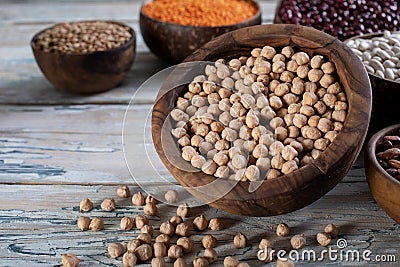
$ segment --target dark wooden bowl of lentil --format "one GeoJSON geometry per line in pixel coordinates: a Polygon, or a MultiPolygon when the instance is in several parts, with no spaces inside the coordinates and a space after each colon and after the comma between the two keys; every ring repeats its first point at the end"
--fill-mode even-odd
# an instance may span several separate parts
{"type": "MultiPolygon", "coordinates": [[[[122,23],[114,21],[99,21],[119,25],[129,30],[131,38],[120,46],[102,51],[94,51],[85,53],[52,51],[44,51],[38,42],[38,37],[46,31],[61,24],[57,24],[43,30],[34,35],[31,41],[31,47],[36,61],[42,72],[46,77],[55,87],[69,92],[86,94],[102,92],[113,88],[120,84],[128,73],[134,61],[136,45],[136,38],[134,30],[128,26],[122,23]]],[[[96,21],[82,21],[85,23],[98,22],[96,21]]]]}
{"type": "MultiPolygon", "coordinates": [[[[398,105],[400,100],[400,83],[389,79],[380,77],[373,73],[367,72],[370,79],[373,97],[373,104],[370,125],[368,135],[370,137],[379,130],[392,125],[400,123],[399,109],[398,105]]],[[[364,34],[366,35],[355,36],[344,41],[346,43],[351,40],[360,39],[358,38],[367,39],[383,36],[383,33],[376,33],[372,34],[364,34]]]]}
{"type": "Polygon", "coordinates": [[[145,42],[151,51],[160,58],[172,64],[180,62],[204,44],[211,40],[215,37],[230,31],[250,26],[261,24],[261,11],[257,2],[249,0],[257,10],[254,16],[247,20],[235,24],[220,26],[198,26],[184,25],[163,21],[149,16],[143,12],[143,7],[153,1],[145,1],[141,8],[140,15],[140,25],[141,33],[145,42]]]}
{"type": "Polygon", "coordinates": [[[347,46],[333,37],[324,33],[308,27],[280,24],[250,27],[230,32],[216,38],[199,49],[184,61],[214,61],[223,58],[227,60],[241,56],[249,56],[252,49],[266,45],[278,48],[290,45],[302,50],[311,56],[317,54],[326,56],[336,67],[338,76],[347,96],[349,107],[348,114],[342,130],[328,147],[316,160],[289,174],[272,179],[264,180],[259,188],[253,192],[249,192],[249,182],[226,180],[218,186],[211,188],[206,192],[198,189],[205,185],[212,183],[216,178],[200,171],[196,172],[188,172],[176,167],[176,161],[183,166],[188,163],[180,157],[176,142],[168,130],[163,134],[163,125],[169,113],[175,105],[177,97],[182,93],[183,87],[178,87],[159,98],[154,107],[152,121],[152,135],[156,150],[162,161],[178,182],[197,198],[206,203],[210,202],[210,197],[222,192],[225,186],[232,187],[232,182],[236,184],[231,191],[209,205],[236,214],[251,216],[271,216],[287,213],[307,206],[329,192],[346,174],[352,165],[360,151],[366,135],[371,111],[371,88],[367,74],[362,64],[347,46]],[[171,163],[168,159],[174,159],[175,163],[171,163]]]}
{"type": "Polygon", "coordinates": [[[371,191],[375,199],[384,211],[397,222],[400,223],[400,166],[393,167],[396,162],[400,164],[400,124],[398,124],[386,128],[375,134],[369,141],[365,156],[365,166],[368,183],[371,191]],[[381,155],[378,159],[377,157],[377,153],[381,153],[390,148],[396,148],[398,149],[397,153],[389,153],[392,155],[385,156],[388,160],[384,160],[381,155]],[[395,141],[385,141],[385,136],[395,136],[399,137],[399,140],[395,141]],[[385,167],[390,168],[391,175],[383,168],[385,167]],[[393,160],[392,166],[388,163],[389,158],[393,160]]]}

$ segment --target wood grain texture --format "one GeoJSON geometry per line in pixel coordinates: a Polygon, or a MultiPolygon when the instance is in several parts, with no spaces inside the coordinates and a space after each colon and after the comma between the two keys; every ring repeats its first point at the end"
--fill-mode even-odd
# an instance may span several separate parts
{"type": "Polygon", "coordinates": [[[369,142],[368,145],[365,156],[366,173],[369,186],[374,197],[379,204],[386,212],[390,216],[400,224],[400,182],[386,172],[379,164],[376,157],[376,146],[382,142],[384,137],[390,135],[399,135],[400,131],[400,123],[386,128],[380,131],[373,136],[369,142]]]}
{"type": "Polygon", "coordinates": [[[219,36],[189,56],[185,61],[214,61],[220,58],[229,59],[249,54],[252,48],[261,47],[265,45],[280,47],[290,45],[306,52],[311,56],[318,54],[328,57],[330,61],[334,63],[342,85],[346,93],[349,104],[349,109],[344,127],[335,140],[312,164],[307,165],[292,173],[272,180],[264,180],[256,192],[250,192],[249,187],[251,183],[217,179],[200,171],[193,173],[177,166],[184,166],[189,163],[178,157],[173,161],[168,160],[176,154],[174,139],[170,133],[171,129],[163,129],[164,123],[173,107],[178,96],[184,88],[178,87],[165,94],[161,92],[154,107],[152,121],[153,140],[160,158],[174,177],[199,199],[217,208],[238,214],[254,216],[270,216],[290,212],[301,208],[311,203],[329,191],[343,178],[354,162],[362,146],[368,127],[371,110],[371,89],[367,74],[362,64],[350,50],[347,46],[331,36],[310,28],[288,25],[264,25],[245,28],[219,36]],[[222,194],[222,198],[214,199],[222,194]]]}
{"type": "MultiPolygon", "coordinates": [[[[108,257],[106,247],[108,243],[119,241],[125,243],[138,235],[138,230],[124,231],[119,230],[119,220],[124,216],[132,216],[142,213],[142,208],[133,207],[128,199],[116,198],[116,186],[77,186],[59,185],[53,186],[33,185],[28,187],[21,185],[5,185],[0,188],[2,199],[0,206],[0,261],[3,266],[15,266],[25,261],[34,266],[46,266],[59,264],[61,254],[67,252],[76,253],[82,261],[82,266],[109,266],[120,265],[119,260],[113,260],[108,257]],[[75,225],[79,212],[79,200],[85,197],[92,199],[96,209],[86,214],[91,217],[102,217],[105,222],[105,231],[94,233],[89,231],[81,232],[75,225]],[[117,204],[116,212],[102,212],[98,206],[104,197],[115,197],[117,204]]],[[[208,230],[204,232],[193,231],[192,237],[195,242],[195,247],[193,252],[184,257],[190,261],[195,256],[203,253],[200,243],[200,238],[206,234],[213,234],[217,239],[218,262],[211,266],[222,266],[223,257],[233,255],[242,261],[248,262],[252,266],[262,266],[256,258],[260,238],[269,238],[275,243],[274,248],[289,250],[289,237],[281,238],[276,237],[275,228],[278,223],[286,222],[290,225],[293,234],[305,233],[308,239],[306,249],[315,249],[318,254],[322,249],[314,239],[317,232],[321,231],[326,224],[334,222],[339,228],[339,237],[347,239],[350,249],[364,250],[369,249],[373,251],[373,255],[382,254],[391,254],[400,257],[398,247],[394,245],[400,242],[400,227],[384,214],[373,200],[365,183],[341,184],[321,199],[306,208],[288,215],[265,218],[236,216],[205,206],[193,209],[193,217],[202,213],[209,219],[215,217],[221,218],[226,228],[217,232],[208,230]],[[235,249],[232,244],[233,236],[240,231],[249,238],[249,246],[243,249],[235,249]],[[331,209],[334,202],[335,208],[331,209]]],[[[160,223],[168,219],[175,214],[175,207],[159,204],[159,216],[151,218],[150,222],[158,233],[160,223]]],[[[298,262],[295,266],[341,266],[352,264],[338,261],[332,263],[327,259],[322,262],[298,262]]],[[[368,263],[368,266],[396,266],[396,264],[368,263]]],[[[335,239],[332,243],[332,248],[336,250],[335,239]]],[[[137,188],[131,187],[132,192],[136,192],[137,188]]],[[[356,265],[367,265],[363,261],[356,265]]],[[[150,266],[148,263],[139,266],[150,266]]],[[[271,264],[264,266],[275,266],[271,264]]]]}

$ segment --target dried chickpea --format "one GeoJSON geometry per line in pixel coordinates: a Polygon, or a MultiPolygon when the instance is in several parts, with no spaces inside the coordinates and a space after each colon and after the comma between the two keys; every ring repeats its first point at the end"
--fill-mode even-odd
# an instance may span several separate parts
{"type": "Polygon", "coordinates": [[[134,252],[130,251],[127,251],[123,256],[122,262],[123,266],[124,267],[132,267],[136,266],[137,258],[134,252]]]}
{"type": "Polygon", "coordinates": [[[175,228],[173,224],[169,221],[162,223],[160,227],[160,233],[165,234],[169,236],[172,236],[174,234],[175,230],[175,228]]]}
{"type": "Polygon", "coordinates": [[[205,164],[202,166],[201,170],[205,173],[211,175],[212,175],[216,172],[217,168],[217,164],[212,160],[207,160],[205,164]]]}
{"type": "Polygon", "coordinates": [[[74,254],[73,253],[70,253],[66,254],[62,254],[62,263],[63,267],[75,267],[79,265],[80,261],[78,257],[74,254]]]}
{"type": "Polygon", "coordinates": [[[184,222],[183,222],[179,224],[178,224],[175,229],[175,233],[177,236],[181,236],[185,237],[190,236],[190,225],[188,223],[184,222]]]}
{"type": "Polygon", "coordinates": [[[152,258],[153,253],[152,248],[149,244],[142,244],[135,250],[135,254],[138,259],[143,262],[148,260],[152,258]]]}
{"type": "Polygon", "coordinates": [[[293,249],[298,250],[304,248],[306,244],[306,239],[304,234],[300,234],[293,236],[290,241],[293,248],[293,249]]]}
{"type": "Polygon", "coordinates": [[[103,229],[104,227],[104,223],[102,219],[100,218],[93,218],[90,223],[89,225],[89,229],[93,231],[99,231],[103,229]]]}
{"type": "Polygon", "coordinates": [[[188,204],[186,202],[185,204],[179,205],[177,209],[177,215],[183,218],[186,218],[190,216],[190,208],[188,204]]]}
{"type": "Polygon", "coordinates": [[[326,74],[332,74],[335,70],[335,68],[332,62],[325,62],[327,63],[323,63],[321,67],[322,71],[326,74]]]}
{"type": "Polygon", "coordinates": [[[135,218],[135,224],[137,229],[141,229],[144,225],[148,225],[149,223],[149,222],[148,218],[144,215],[137,215],[135,218]]]}
{"type": "Polygon", "coordinates": [[[193,267],[208,267],[209,265],[209,263],[207,259],[203,257],[195,257],[193,261],[193,267]]]}
{"type": "Polygon", "coordinates": [[[296,63],[299,65],[304,65],[308,63],[309,63],[310,59],[309,60],[309,55],[307,53],[303,52],[297,52],[299,53],[295,53],[292,57],[292,59],[296,60],[296,63]]]}
{"type": "Polygon", "coordinates": [[[259,246],[258,246],[260,250],[265,250],[267,248],[272,248],[272,244],[270,240],[266,239],[262,239],[259,244],[259,246]]]}
{"type": "Polygon", "coordinates": [[[110,243],[108,246],[108,253],[110,256],[110,257],[115,259],[116,258],[122,255],[125,251],[124,246],[120,243],[113,242],[115,243],[110,243]]]}
{"type": "Polygon", "coordinates": [[[138,206],[143,206],[145,203],[145,198],[141,192],[138,192],[132,196],[132,201],[133,205],[138,206]]]}
{"type": "Polygon", "coordinates": [[[91,220],[89,217],[85,216],[80,216],[77,220],[77,225],[80,230],[84,231],[89,229],[89,227],[91,220]]]}
{"type": "Polygon", "coordinates": [[[140,246],[141,244],[140,240],[136,239],[134,239],[130,240],[127,244],[126,249],[127,247],[127,251],[133,252],[137,249],[136,248],[140,246]]]}
{"type": "Polygon", "coordinates": [[[117,194],[119,197],[126,198],[130,197],[131,192],[130,191],[129,187],[127,186],[122,186],[117,189],[117,194]]]}
{"type": "Polygon", "coordinates": [[[245,172],[245,176],[249,181],[253,181],[261,179],[260,178],[260,172],[259,168],[255,165],[251,165],[247,167],[245,172]]]}
{"type": "Polygon", "coordinates": [[[147,233],[151,235],[153,234],[153,227],[150,225],[145,225],[140,229],[141,231],[141,233],[147,233]]]}
{"type": "Polygon", "coordinates": [[[176,260],[177,258],[181,258],[183,255],[183,248],[178,245],[171,245],[171,246],[168,250],[168,257],[172,260],[176,260]]]}
{"type": "Polygon", "coordinates": [[[247,263],[240,263],[236,266],[239,267],[249,267],[251,266],[247,263]]]}
{"type": "Polygon", "coordinates": [[[247,246],[247,237],[243,234],[239,232],[237,235],[236,234],[233,240],[234,247],[238,249],[241,248],[243,248],[247,246]]]}
{"type": "Polygon", "coordinates": [[[163,267],[165,266],[165,262],[164,258],[160,257],[155,257],[157,258],[153,258],[151,261],[151,266],[154,267],[163,267]]]}
{"type": "Polygon", "coordinates": [[[179,258],[175,260],[173,267],[187,267],[187,264],[183,258],[179,258]]]}
{"type": "Polygon", "coordinates": [[[153,216],[157,214],[157,210],[158,210],[156,205],[152,202],[148,202],[148,204],[147,202],[143,209],[144,213],[147,215],[153,216]]]}
{"type": "Polygon", "coordinates": [[[84,211],[87,212],[93,209],[93,203],[90,199],[86,198],[82,200],[81,199],[80,206],[80,211],[84,211]]]}
{"type": "Polygon", "coordinates": [[[277,236],[284,237],[288,236],[290,234],[290,230],[289,226],[285,223],[281,223],[277,225],[276,232],[277,236]]]}
{"type": "Polygon", "coordinates": [[[148,233],[140,233],[137,238],[142,244],[150,244],[152,239],[151,235],[148,233]]]}
{"type": "Polygon", "coordinates": [[[231,256],[227,256],[227,258],[226,256],[223,263],[224,265],[224,267],[236,267],[239,263],[239,261],[235,258],[231,256]]]}
{"type": "Polygon", "coordinates": [[[324,75],[322,71],[318,69],[311,69],[308,73],[307,78],[308,76],[308,79],[312,82],[319,82],[323,75],[324,75]]]}
{"type": "Polygon", "coordinates": [[[135,225],[134,220],[132,218],[128,217],[123,217],[120,222],[120,229],[123,230],[131,230],[135,225]]]}
{"type": "Polygon", "coordinates": [[[183,222],[183,221],[182,217],[178,215],[175,215],[171,217],[169,221],[174,227],[179,224],[183,222]]]}
{"type": "Polygon", "coordinates": [[[291,260],[284,258],[286,259],[279,259],[278,257],[277,262],[277,266],[275,267],[293,267],[295,266],[293,262],[291,260]]]}
{"type": "Polygon", "coordinates": [[[197,217],[193,220],[193,225],[196,230],[202,231],[206,229],[208,225],[208,221],[204,215],[203,214],[197,217]]]}
{"type": "Polygon", "coordinates": [[[216,238],[214,236],[210,235],[208,235],[204,236],[201,240],[201,242],[204,248],[214,248],[216,244],[216,238]]]}
{"type": "Polygon", "coordinates": [[[181,237],[177,239],[177,243],[176,244],[182,248],[184,254],[185,253],[189,253],[193,250],[194,244],[194,243],[190,238],[186,237],[181,237]]]}
{"type": "Polygon", "coordinates": [[[216,251],[212,248],[206,248],[204,252],[203,257],[206,258],[209,263],[212,263],[216,261],[218,256],[217,255],[216,251]]]}
{"type": "Polygon", "coordinates": [[[168,235],[164,234],[162,234],[158,235],[155,239],[155,242],[161,242],[165,243],[165,244],[168,248],[170,244],[170,237],[168,235]]]}
{"type": "Polygon", "coordinates": [[[223,225],[221,221],[219,220],[221,219],[216,218],[212,218],[209,222],[209,223],[208,227],[212,230],[217,231],[219,231],[223,229],[223,225]]]}
{"type": "MultiPolygon", "coordinates": [[[[175,190],[168,190],[165,194],[164,196],[165,200],[169,203],[175,203],[179,200],[178,196],[178,192],[175,190]]],[[[204,162],[205,164],[205,159],[204,162]]],[[[205,141],[204,143],[206,143],[205,141]]]]}
{"type": "Polygon", "coordinates": [[[331,236],[328,234],[324,232],[320,232],[322,233],[318,233],[316,237],[318,243],[322,246],[328,246],[330,244],[331,240],[331,236]]]}
{"type": "Polygon", "coordinates": [[[165,243],[163,242],[155,242],[153,246],[154,256],[155,257],[165,257],[167,254],[167,248],[165,243]]]}

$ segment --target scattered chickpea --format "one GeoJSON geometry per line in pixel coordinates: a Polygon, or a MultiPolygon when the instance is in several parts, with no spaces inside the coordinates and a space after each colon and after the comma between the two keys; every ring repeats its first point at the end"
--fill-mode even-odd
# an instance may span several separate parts
{"type": "Polygon", "coordinates": [[[145,225],[140,229],[141,231],[141,233],[146,233],[152,235],[153,233],[153,227],[150,225],[145,225]]]}
{"type": "Polygon", "coordinates": [[[188,223],[184,222],[183,222],[179,224],[178,224],[175,229],[175,233],[176,235],[185,237],[190,236],[190,225],[188,223]]]}
{"type": "Polygon", "coordinates": [[[171,246],[168,251],[168,257],[172,260],[177,260],[175,259],[179,258],[183,257],[183,248],[178,245],[171,245],[171,246]]]}
{"type": "Polygon", "coordinates": [[[317,238],[318,243],[322,246],[328,246],[330,244],[331,240],[331,236],[328,234],[324,232],[320,232],[322,233],[318,233],[316,238],[317,238]]]}
{"type": "Polygon", "coordinates": [[[152,258],[153,253],[152,248],[149,244],[142,244],[135,250],[135,254],[138,259],[143,262],[148,260],[152,258]]]}
{"type": "Polygon", "coordinates": [[[259,244],[259,249],[261,250],[265,250],[267,248],[272,248],[272,244],[270,240],[266,239],[262,239],[259,244]]]}
{"type": "Polygon", "coordinates": [[[177,258],[174,263],[173,267],[187,267],[187,264],[183,258],[177,258]]]}
{"type": "Polygon", "coordinates": [[[169,236],[172,236],[174,234],[175,230],[175,228],[173,224],[169,221],[162,223],[160,227],[160,233],[165,234],[169,236]]]}
{"type": "Polygon", "coordinates": [[[300,234],[292,237],[290,241],[293,248],[293,249],[298,250],[304,248],[306,244],[306,239],[304,234],[300,234]]]}
{"type": "Polygon", "coordinates": [[[179,205],[177,209],[177,215],[183,218],[186,218],[190,216],[190,208],[188,204],[186,202],[185,204],[179,205]]]}
{"type": "Polygon", "coordinates": [[[251,266],[247,263],[240,263],[236,266],[239,267],[249,267],[251,266]]]}
{"type": "Polygon", "coordinates": [[[277,262],[277,266],[275,267],[293,267],[295,266],[293,262],[291,260],[287,259],[279,259],[278,257],[277,262]]]}
{"type": "Polygon", "coordinates": [[[126,198],[130,197],[131,192],[130,191],[129,187],[127,186],[122,186],[117,189],[117,195],[122,198],[126,198]]]}
{"type": "Polygon", "coordinates": [[[140,215],[140,214],[135,217],[135,224],[137,229],[140,229],[145,225],[149,224],[149,220],[148,219],[145,215],[140,215]]]}
{"type": "Polygon", "coordinates": [[[193,240],[188,237],[181,237],[177,239],[177,243],[175,243],[181,247],[182,247],[183,253],[189,253],[193,250],[194,244],[193,240]]]}
{"type": "Polygon", "coordinates": [[[163,257],[167,255],[167,248],[164,242],[155,242],[153,246],[154,256],[155,257],[163,257]]]}
{"type": "Polygon", "coordinates": [[[289,226],[285,223],[282,223],[278,224],[276,231],[277,236],[284,237],[288,236],[290,234],[290,230],[289,226]]]}
{"type": "Polygon", "coordinates": [[[137,258],[134,252],[130,251],[127,251],[123,256],[122,261],[123,267],[132,267],[136,266],[137,258]]]}
{"type": "Polygon", "coordinates": [[[132,218],[128,217],[123,217],[120,222],[120,229],[123,230],[130,230],[135,226],[135,222],[132,218]]]}
{"type": "Polygon", "coordinates": [[[170,237],[167,235],[165,234],[161,234],[159,235],[155,238],[155,242],[164,242],[168,248],[170,244],[170,237]]]}
{"type": "Polygon", "coordinates": [[[89,229],[89,227],[91,220],[89,217],[85,216],[80,216],[77,220],[77,225],[80,230],[84,231],[89,229]]]}
{"type": "Polygon", "coordinates": [[[201,242],[204,248],[214,248],[216,244],[216,238],[214,236],[210,235],[208,235],[204,236],[201,240],[201,242]]]}
{"type": "Polygon", "coordinates": [[[63,267],[74,267],[78,266],[78,265],[80,261],[78,257],[74,254],[73,253],[69,253],[67,254],[62,254],[62,263],[63,267]]]}
{"type": "Polygon", "coordinates": [[[152,238],[151,234],[147,233],[140,233],[137,238],[140,242],[146,244],[150,244],[152,239],[152,238]]]}
{"type": "Polygon", "coordinates": [[[234,238],[233,241],[234,247],[238,249],[241,248],[243,248],[247,246],[247,237],[243,234],[239,232],[234,238]]]}
{"type": "Polygon", "coordinates": [[[108,246],[108,253],[110,256],[110,257],[115,259],[116,258],[122,255],[125,251],[124,246],[120,243],[116,243],[116,242],[114,243],[110,243],[108,246]]]}
{"type": "Polygon", "coordinates": [[[239,263],[239,261],[235,258],[231,256],[227,256],[227,258],[226,256],[223,263],[224,265],[224,267],[237,267],[237,266],[239,263]]]}
{"type": "Polygon", "coordinates": [[[165,194],[165,200],[169,203],[175,203],[179,200],[178,196],[178,192],[175,190],[168,190],[165,194]]]}
{"type": "Polygon", "coordinates": [[[179,224],[183,222],[183,221],[182,217],[178,215],[175,215],[168,221],[171,222],[174,227],[179,224]]]}
{"type": "Polygon", "coordinates": [[[154,267],[164,267],[166,263],[165,262],[164,258],[160,257],[155,257],[157,258],[153,258],[151,261],[151,266],[154,267]]]}
{"type": "Polygon", "coordinates": [[[152,216],[156,215],[158,210],[156,205],[152,202],[147,202],[143,209],[143,210],[146,215],[148,215],[152,216]]]}
{"type": "Polygon", "coordinates": [[[196,230],[202,231],[206,229],[208,225],[208,221],[204,215],[203,214],[197,217],[193,220],[193,225],[196,230]]]}
{"type": "Polygon", "coordinates": [[[145,198],[141,192],[138,192],[132,196],[132,201],[133,205],[138,206],[143,206],[145,203],[145,198]]]}
{"type": "Polygon", "coordinates": [[[212,248],[206,248],[204,252],[203,257],[207,259],[209,263],[212,263],[216,261],[218,256],[217,255],[216,251],[212,248]]]}
{"type": "Polygon", "coordinates": [[[100,218],[93,218],[90,223],[89,225],[89,229],[93,231],[99,231],[103,229],[104,227],[104,223],[102,219],[100,218]]]}
{"type": "Polygon", "coordinates": [[[90,199],[86,198],[82,200],[81,199],[80,206],[80,211],[84,211],[87,212],[93,209],[93,203],[90,199]]]}
{"type": "Polygon", "coordinates": [[[140,240],[136,239],[134,239],[130,240],[127,244],[126,249],[127,247],[127,251],[133,252],[137,249],[136,248],[140,246],[141,244],[140,240]]]}
{"type": "Polygon", "coordinates": [[[209,222],[209,223],[208,227],[212,230],[217,231],[219,231],[223,229],[223,225],[219,218],[212,218],[209,222]]]}

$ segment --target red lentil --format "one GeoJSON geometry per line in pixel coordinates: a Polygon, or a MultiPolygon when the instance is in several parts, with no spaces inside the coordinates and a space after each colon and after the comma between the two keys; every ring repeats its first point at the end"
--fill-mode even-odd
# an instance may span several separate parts
{"type": "Polygon", "coordinates": [[[184,25],[199,26],[219,26],[235,24],[249,19],[257,13],[257,7],[253,2],[246,0],[163,0],[154,0],[143,7],[142,11],[150,17],[158,19],[162,21],[184,25]]]}

